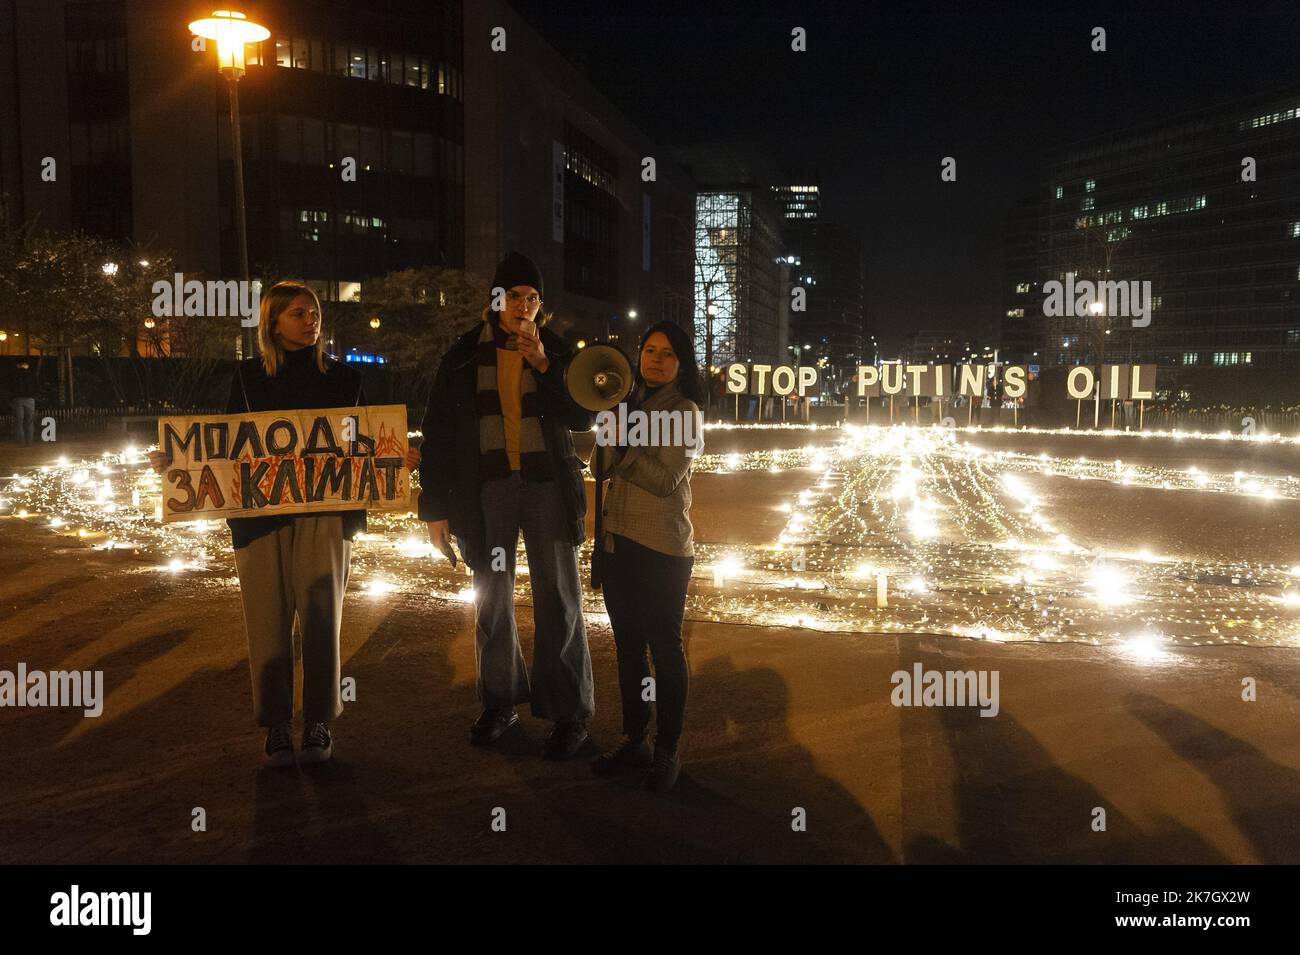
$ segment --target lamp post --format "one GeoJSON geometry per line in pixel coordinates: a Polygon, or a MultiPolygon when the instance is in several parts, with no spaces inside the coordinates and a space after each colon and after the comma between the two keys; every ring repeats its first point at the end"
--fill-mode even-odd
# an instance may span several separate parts
{"type": "Polygon", "coordinates": [[[713,362],[713,336],[712,325],[718,308],[712,302],[706,299],[706,359],[705,366],[707,370],[706,377],[708,384],[706,391],[706,419],[711,411],[711,400],[713,384],[712,374],[713,362]]]}
{"type": "Polygon", "coordinates": [[[1095,301],[1088,307],[1092,315],[1101,319],[1101,323],[1098,327],[1099,331],[1098,339],[1099,345],[1098,368],[1096,378],[1096,393],[1094,413],[1094,429],[1099,428],[1100,394],[1102,383],[1105,348],[1105,336],[1108,332],[1107,325],[1107,318],[1104,313],[1105,307],[1103,302],[1095,301]]]}
{"type": "MultiPolygon", "coordinates": [[[[243,13],[232,10],[217,10],[209,17],[189,23],[190,32],[217,43],[218,72],[227,79],[230,103],[231,138],[234,164],[235,217],[241,282],[247,283],[250,277],[247,246],[241,129],[237,83],[245,73],[245,44],[263,42],[271,36],[268,29],[247,19],[243,13]]],[[[254,349],[253,329],[242,328],[244,357],[250,356],[254,349]]]]}

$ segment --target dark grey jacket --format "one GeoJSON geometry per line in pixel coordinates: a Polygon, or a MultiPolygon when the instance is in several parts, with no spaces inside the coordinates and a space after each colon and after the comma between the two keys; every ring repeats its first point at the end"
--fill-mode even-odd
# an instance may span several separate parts
{"type": "MultiPolygon", "coordinates": [[[[421,521],[449,520],[450,531],[458,537],[465,562],[473,569],[486,569],[488,564],[480,494],[479,461],[479,426],[476,408],[477,376],[476,351],[482,325],[477,325],[456,341],[444,356],[435,377],[423,423],[418,514],[421,521]]],[[[590,431],[595,417],[571,400],[564,386],[564,372],[573,353],[565,341],[544,326],[538,332],[550,364],[543,375],[525,363],[525,373],[536,377],[540,399],[540,422],[549,459],[552,479],[558,483],[572,545],[581,545],[585,535],[586,496],[583,484],[584,462],[576,455],[570,431],[590,431]]]]}

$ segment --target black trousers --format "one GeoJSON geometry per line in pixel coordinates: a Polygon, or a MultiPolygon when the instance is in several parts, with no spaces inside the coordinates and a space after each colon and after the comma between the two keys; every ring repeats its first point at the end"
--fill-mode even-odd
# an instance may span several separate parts
{"type": "Polygon", "coordinates": [[[682,627],[687,590],[693,567],[693,558],[663,554],[620,535],[613,535],[614,551],[602,553],[602,574],[604,598],[616,645],[623,718],[623,732],[631,738],[643,738],[648,731],[652,697],[657,711],[657,744],[674,749],[682,732],[689,680],[689,671],[682,638],[682,627]],[[646,651],[654,658],[653,695],[649,689],[650,666],[646,651]]]}

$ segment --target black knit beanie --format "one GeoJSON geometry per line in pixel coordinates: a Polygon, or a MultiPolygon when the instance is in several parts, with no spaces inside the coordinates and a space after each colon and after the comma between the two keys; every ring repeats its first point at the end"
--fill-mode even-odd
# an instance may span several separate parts
{"type": "Polygon", "coordinates": [[[540,298],[544,296],[542,274],[536,263],[529,257],[517,252],[511,252],[498,265],[492,281],[492,288],[500,287],[507,290],[515,286],[530,286],[536,289],[540,298]]]}

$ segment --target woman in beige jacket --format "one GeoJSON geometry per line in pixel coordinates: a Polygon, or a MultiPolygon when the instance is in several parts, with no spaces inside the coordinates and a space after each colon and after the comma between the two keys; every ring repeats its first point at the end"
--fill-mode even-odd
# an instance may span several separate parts
{"type": "Polygon", "coordinates": [[[627,403],[627,432],[610,456],[615,460],[604,505],[601,570],[604,597],[616,643],[625,739],[620,746],[596,759],[593,769],[602,776],[649,768],[646,785],[659,793],[672,789],[680,770],[678,748],[686,703],[689,674],[682,636],[685,601],[693,565],[693,529],[689,517],[691,494],[689,474],[692,460],[703,446],[701,404],[704,398],[700,373],[690,339],[680,326],[662,321],[647,330],[639,345],[637,383],[627,403]],[[657,710],[654,753],[647,742],[652,695],[657,710]],[[654,694],[646,694],[651,670],[647,652],[654,658],[654,694]]]}

